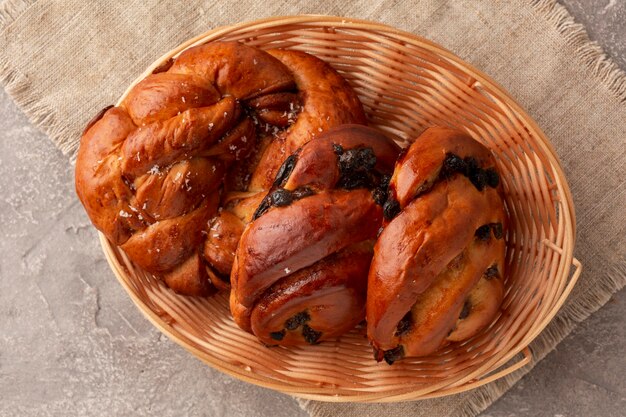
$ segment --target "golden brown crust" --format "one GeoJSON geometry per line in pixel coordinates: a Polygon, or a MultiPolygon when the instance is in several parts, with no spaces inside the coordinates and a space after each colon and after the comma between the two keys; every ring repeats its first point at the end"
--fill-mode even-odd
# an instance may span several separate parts
{"type": "Polygon", "coordinates": [[[451,153],[463,159],[469,156],[473,157],[480,166],[484,168],[494,167],[495,163],[489,150],[466,134],[457,130],[439,127],[432,127],[423,132],[423,133],[398,161],[398,165],[393,175],[392,182],[394,186],[395,197],[403,209],[415,196],[428,189],[438,179],[446,155],[451,153]]]}
{"type": "Polygon", "coordinates": [[[300,100],[302,108],[294,124],[276,138],[267,148],[259,165],[252,177],[250,186],[251,190],[267,189],[272,183],[277,170],[287,156],[291,155],[294,151],[330,128],[344,124],[366,124],[366,119],[360,102],[356,94],[345,80],[326,63],[310,55],[301,52],[282,50],[272,50],[267,51],[276,58],[288,68],[294,76],[295,82],[300,93],[300,100]]]}
{"type": "Polygon", "coordinates": [[[376,169],[381,172],[391,172],[399,152],[398,146],[393,141],[381,141],[379,132],[372,128],[351,124],[344,124],[333,129],[324,136],[324,140],[314,141],[297,153],[297,162],[283,188],[293,190],[301,186],[307,185],[319,189],[334,188],[340,176],[339,166],[328,162],[336,158],[336,151],[333,146],[328,146],[328,141],[345,149],[349,149],[361,147],[371,147],[376,157],[376,169]]]}
{"type": "Polygon", "coordinates": [[[488,269],[493,266],[502,274],[505,247],[503,238],[506,226],[506,218],[493,158],[487,149],[463,133],[440,128],[431,128],[419,137],[398,162],[390,183],[389,201],[385,204],[395,203],[399,213],[392,212],[376,244],[369,276],[367,308],[368,335],[381,360],[384,351],[391,353],[384,358],[391,362],[401,356],[420,356],[432,353],[444,343],[447,336],[454,327],[468,295],[488,269]]]}
{"type": "Polygon", "coordinates": [[[76,191],[90,218],[95,227],[101,231],[114,243],[118,245],[123,243],[132,235],[133,231],[143,226],[137,217],[121,217],[119,213],[127,213],[132,212],[129,207],[129,201],[132,197],[132,191],[120,175],[121,165],[117,150],[129,134],[135,127],[127,113],[119,108],[111,108],[82,136],[76,163],[75,179],[76,191]]]}
{"type": "Polygon", "coordinates": [[[217,157],[228,162],[241,161],[250,155],[253,151],[256,144],[256,133],[253,121],[249,118],[244,118],[238,125],[231,129],[212,147],[201,153],[203,157],[217,157]]]}
{"type": "MultiPolygon", "coordinates": [[[[227,280],[221,280],[228,272],[239,231],[253,214],[254,198],[234,209],[235,202],[228,204],[242,224],[229,223],[230,237],[221,249],[218,241],[203,247],[209,220],[217,214],[217,204],[226,172],[244,172],[247,164],[247,177],[256,167],[260,175],[273,176],[282,155],[264,152],[269,148],[300,146],[302,133],[296,125],[301,107],[307,108],[307,128],[317,129],[344,122],[365,122],[363,112],[356,96],[342,78],[320,61],[305,54],[294,52],[273,52],[277,57],[255,48],[234,42],[215,42],[188,49],[134,86],[119,106],[105,110],[90,122],[82,137],[76,168],[76,187],[78,195],[94,225],[114,243],[122,246],[132,260],[149,272],[161,274],[177,291],[187,294],[206,295],[211,282],[221,289],[228,286],[227,280]],[[322,113],[329,113],[329,119],[317,123],[309,118],[322,113]],[[336,99],[327,102],[328,89],[336,89],[336,99]],[[202,262],[209,261],[208,270],[199,267],[198,253],[202,262]],[[296,81],[294,71],[302,71],[302,81],[296,81]],[[319,88],[311,80],[323,79],[319,88]],[[250,156],[258,151],[261,156],[250,156]]],[[[238,177],[227,184],[246,184],[244,188],[227,191],[246,191],[250,178],[238,177]]]]}
{"type": "Polygon", "coordinates": [[[426,195],[413,201],[383,230],[375,246],[376,255],[373,260],[370,276],[369,287],[374,295],[368,303],[368,324],[371,330],[371,335],[385,348],[390,348],[384,341],[389,339],[396,325],[415,302],[415,298],[429,288],[441,271],[466,247],[475,239],[475,231],[482,225],[501,221],[503,213],[491,209],[491,204],[497,204],[499,197],[494,190],[486,190],[487,198],[473,187],[465,178],[460,177],[448,182],[442,182],[426,195]]]}
{"type": "Polygon", "coordinates": [[[187,110],[180,114],[164,121],[159,121],[136,129],[127,137],[121,148],[122,163],[122,173],[126,176],[132,178],[142,175],[154,168],[166,167],[176,161],[187,158],[191,155],[201,156],[203,152],[217,142],[230,128],[234,127],[240,114],[239,107],[233,97],[227,97],[212,106],[187,110]]]}
{"type": "MultiPolygon", "coordinates": [[[[490,321],[494,314],[490,311],[482,311],[486,300],[480,294],[481,305],[477,301],[474,306],[472,318],[459,319],[461,313],[477,288],[477,283],[484,280],[483,276],[487,269],[500,261],[499,256],[503,252],[504,240],[492,239],[485,241],[474,239],[460,254],[447,265],[428,288],[418,295],[410,311],[410,325],[411,329],[402,335],[394,334],[394,343],[385,347],[381,345],[381,349],[388,349],[402,344],[406,356],[423,356],[431,353],[438,349],[446,340],[463,340],[472,335],[470,328],[477,331],[490,321]],[[462,322],[462,329],[457,332],[459,326],[458,322],[462,322]],[[456,329],[450,334],[451,330],[456,329]]],[[[499,307],[499,299],[489,306],[499,307]]]]}
{"type": "Polygon", "coordinates": [[[210,296],[217,290],[207,275],[204,263],[200,254],[195,253],[190,256],[182,263],[170,271],[166,272],[163,276],[163,278],[168,287],[180,294],[194,296],[210,296]]]}
{"type": "Polygon", "coordinates": [[[262,95],[285,90],[291,90],[294,86],[294,73],[280,63],[273,57],[264,51],[235,42],[214,42],[191,48],[183,52],[176,60],[168,72],[175,74],[184,74],[198,77],[215,87],[224,96],[234,96],[241,100],[246,100],[262,95]]]}
{"type": "Polygon", "coordinates": [[[143,176],[134,181],[135,195],[134,206],[141,208],[142,212],[147,218],[161,221],[180,216],[197,207],[211,195],[216,192],[224,173],[224,164],[222,160],[196,157],[188,160],[183,160],[172,165],[166,174],[143,176]]]}
{"type": "Polygon", "coordinates": [[[240,327],[257,335],[264,343],[288,345],[319,342],[347,331],[363,319],[367,272],[372,252],[372,243],[382,223],[382,206],[374,200],[375,190],[391,172],[392,163],[399,151],[396,145],[378,132],[363,126],[349,126],[332,129],[299,149],[286,160],[273,182],[273,186],[255,213],[255,220],[246,226],[237,249],[232,275],[231,311],[236,322],[240,327]]]}
{"type": "MultiPolygon", "coordinates": [[[[246,197],[240,198],[235,198],[236,203],[232,205],[229,209],[234,215],[240,219],[244,226],[252,220],[254,213],[266,195],[267,190],[262,191],[246,193],[246,197]]],[[[236,247],[232,249],[236,249],[236,247]]]]}
{"type": "Polygon", "coordinates": [[[466,299],[463,308],[467,309],[467,316],[457,319],[454,329],[445,339],[452,342],[459,342],[471,338],[491,322],[498,312],[504,296],[504,285],[500,276],[489,277],[483,276],[471,290],[466,299]]]}
{"type": "Polygon", "coordinates": [[[224,277],[229,277],[235,255],[235,251],[229,248],[236,248],[244,227],[243,222],[233,214],[227,211],[223,211],[220,215],[212,219],[209,223],[209,228],[204,247],[204,257],[212,268],[219,274],[224,277]]]}
{"type": "Polygon", "coordinates": [[[339,75],[329,64],[303,52],[283,50],[271,50],[267,51],[288,68],[294,76],[295,82],[301,94],[302,110],[297,120],[288,133],[288,154],[333,127],[349,123],[366,124],[366,118],[358,97],[344,78],[339,75]]]}
{"type": "MultiPolygon", "coordinates": [[[[230,310],[236,324],[243,330],[249,333],[252,333],[251,320],[252,308],[246,307],[239,302],[237,291],[231,288],[229,300],[230,310]]],[[[234,285],[237,281],[237,268],[233,268],[231,275],[231,285],[234,285]]],[[[237,256],[235,256],[234,265],[237,265],[237,256]]]]}
{"type": "Polygon", "coordinates": [[[358,244],[331,255],[312,265],[299,271],[280,281],[270,288],[267,296],[254,306],[250,316],[252,332],[263,342],[269,345],[277,343],[270,334],[284,332],[280,345],[297,345],[302,343],[304,325],[323,335],[323,339],[335,338],[350,330],[364,318],[366,289],[363,283],[368,270],[372,254],[371,245],[358,244]],[[301,312],[308,312],[310,318],[298,326],[293,325],[286,328],[284,323],[301,312]]]}
{"type": "Polygon", "coordinates": [[[163,72],[148,76],[134,87],[121,103],[121,107],[127,110],[135,125],[140,126],[169,119],[189,109],[206,107],[220,101],[221,95],[212,85],[202,78],[191,75],[175,74],[167,72],[163,72]]]}
{"type": "Polygon", "coordinates": [[[279,279],[290,273],[302,269],[347,246],[374,237],[379,228],[382,218],[382,208],[374,203],[369,189],[351,190],[331,190],[294,202],[290,206],[273,209],[258,219],[244,231],[238,249],[239,257],[237,289],[240,302],[246,306],[252,305],[263,292],[279,279]]]}
{"type": "Polygon", "coordinates": [[[203,239],[202,233],[208,220],[217,208],[218,194],[211,194],[210,198],[195,210],[177,217],[153,223],[144,229],[137,232],[120,246],[134,262],[147,271],[162,272],[172,269],[179,264],[200,245],[203,239]]]}

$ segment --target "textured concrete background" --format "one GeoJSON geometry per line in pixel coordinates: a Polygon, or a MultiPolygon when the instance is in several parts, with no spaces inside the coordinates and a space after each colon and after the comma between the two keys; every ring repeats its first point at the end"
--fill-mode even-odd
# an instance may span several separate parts
{"type": "MultiPolygon", "coordinates": [[[[0,375],[0,416],[48,415],[63,416],[139,415],[250,416],[306,416],[291,398],[235,380],[210,369],[163,336],[139,313],[109,270],[99,247],[95,233],[74,194],[72,169],[65,158],[26,119],[5,94],[0,93],[0,237],[0,375]]],[[[626,414],[626,333],[624,329],[626,310],[626,291],[621,291],[603,308],[582,324],[524,379],[485,412],[482,416],[617,416],[626,414]]],[[[626,69],[626,0],[566,0],[565,5],[619,64],[626,69]]]]}

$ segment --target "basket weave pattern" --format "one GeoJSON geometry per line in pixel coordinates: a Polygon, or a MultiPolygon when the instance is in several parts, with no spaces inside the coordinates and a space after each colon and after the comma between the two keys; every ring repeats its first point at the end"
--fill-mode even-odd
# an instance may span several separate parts
{"type": "Polygon", "coordinates": [[[582,269],[573,256],[575,220],[571,195],[557,158],[549,142],[528,115],[494,82],[441,47],[423,39],[379,24],[324,16],[301,16],[269,19],[216,29],[189,41],[159,59],[133,85],[162,63],[190,46],[217,40],[235,40],[264,49],[281,48],[300,50],[313,54],[329,63],[347,79],[361,98],[371,125],[380,128],[404,147],[430,125],[457,127],[491,148],[498,162],[511,224],[507,238],[506,291],[501,312],[491,325],[474,338],[423,358],[407,358],[390,366],[375,362],[363,328],[356,329],[337,340],[314,346],[287,348],[267,348],[235,325],[230,315],[227,295],[223,294],[207,299],[177,296],[157,279],[133,265],[121,251],[100,235],[101,242],[109,263],[120,281],[139,308],[159,329],[209,365],[243,380],[302,397],[327,401],[400,401],[442,396],[470,389],[501,377],[527,364],[531,358],[527,346],[549,322],[568,296],[582,269]]]}

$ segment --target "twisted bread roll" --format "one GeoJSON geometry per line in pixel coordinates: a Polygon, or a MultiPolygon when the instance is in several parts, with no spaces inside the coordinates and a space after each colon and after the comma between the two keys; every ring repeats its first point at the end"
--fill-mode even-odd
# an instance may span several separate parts
{"type": "Polygon", "coordinates": [[[367,273],[371,259],[373,242],[382,222],[382,198],[399,149],[392,141],[370,128],[354,125],[345,125],[329,131],[309,142],[286,159],[275,178],[272,188],[254,213],[252,222],[246,226],[238,246],[232,273],[231,311],[237,324],[267,344],[291,345],[317,342],[338,336],[356,325],[364,318],[367,273]]]}
{"type": "Polygon", "coordinates": [[[364,122],[363,112],[357,98],[345,81],[319,60],[299,52],[281,51],[266,52],[234,42],[217,42],[198,46],[184,51],[175,61],[171,60],[135,86],[119,106],[105,109],[87,127],[82,137],[76,165],[76,191],[92,222],[109,240],[123,249],[131,260],[147,271],[162,276],[169,287],[182,294],[205,296],[229,284],[222,274],[229,274],[233,250],[205,250],[206,234],[224,236],[225,246],[235,246],[244,225],[224,219],[218,232],[209,229],[208,221],[217,214],[224,177],[237,177],[226,181],[243,189],[248,185],[236,172],[256,172],[252,180],[259,191],[268,184],[264,176],[273,176],[284,154],[311,137],[304,130],[314,132],[345,121],[364,122]],[[220,273],[207,270],[205,256],[220,273]],[[317,76],[318,86],[311,83],[317,76]]]}
{"type": "Polygon", "coordinates": [[[389,187],[389,195],[384,207],[385,223],[376,245],[369,275],[367,306],[368,335],[375,350],[376,359],[390,363],[403,357],[428,355],[450,341],[458,341],[470,338],[491,321],[499,308],[503,294],[502,276],[504,267],[506,219],[495,161],[489,150],[462,132],[441,128],[431,128],[424,132],[398,161],[389,187]]]}

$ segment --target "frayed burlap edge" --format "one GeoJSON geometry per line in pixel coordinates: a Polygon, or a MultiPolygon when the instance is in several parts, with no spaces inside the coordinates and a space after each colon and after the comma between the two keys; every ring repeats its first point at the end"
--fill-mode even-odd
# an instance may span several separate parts
{"type": "MultiPolygon", "coordinates": [[[[46,134],[63,154],[73,156],[78,145],[75,139],[75,133],[58,122],[53,109],[41,103],[39,96],[35,95],[31,89],[27,78],[12,66],[8,58],[2,58],[0,62],[0,82],[8,94],[26,115],[31,122],[46,134]]],[[[2,32],[17,20],[29,8],[35,4],[38,0],[6,0],[0,4],[0,32],[2,32]]]]}
{"type": "Polygon", "coordinates": [[[583,25],[575,22],[573,18],[566,9],[555,0],[535,0],[531,2],[540,18],[545,19],[556,27],[559,32],[563,35],[568,45],[574,48],[586,71],[602,85],[607,87],[621,102],[626,102],[626,74],[612,59],[608,57],[597,43],[590,40],[583,25]]]}
{"type": "Polygon", "coordinates": [[[25,11],[38,0],[6,0],[0,3],[0,31],[4,30],[7,27],[12,23],[25,11]]]}
{"type": "MultiPolygon", "coordinates": [[[[474,417],[493,403],[525,375],[533,369],[535,365],[556,347],[575,327],[604,305],[614,293],[626,286],[626,259],[622,259],[616,266],[612,267],[600,278],[595,286],[577,298],[569,300],[556,316],[530,346],[533,356],[532,363],[501,379],[472,391],[455,416],[462,417],[474,417]]],[[[536,0],[531,3],[539,18],[547,20],[563,35],[568,45],[574,48],[585,70],[600,84],[605,87],[621,102],[626,102],[626,73],[611,60],[597,43],[590,40],[584,26],[576,22],[566,9],[555,0],[536,0]]],[[[314,401],[298,399],[300,407],[316,417],[335,417],[336,413],[327,410],[328,406],[314,401]]]]}
{"type": "Polygon", "coordinates": [[[75,138],[75,133],[61,123],[57,122],[54,110],[42,103],[37,96],[32,93],[27,77],[17,71],[9,64],[8,60],[0,59],[0,82],[4,87],[8,94],[20,108],[34,125],[44,132],[61,151],[65,155],[74,156],[78,144],[75,138]]]}

